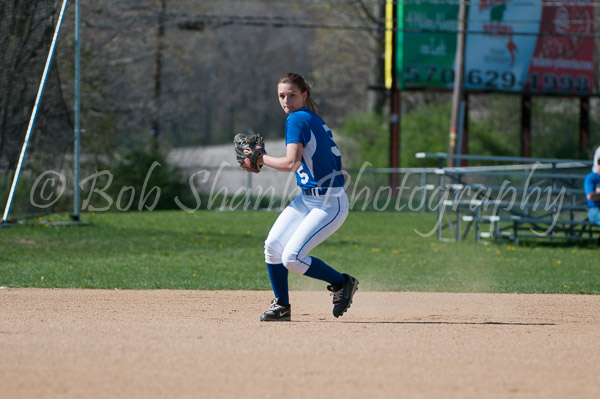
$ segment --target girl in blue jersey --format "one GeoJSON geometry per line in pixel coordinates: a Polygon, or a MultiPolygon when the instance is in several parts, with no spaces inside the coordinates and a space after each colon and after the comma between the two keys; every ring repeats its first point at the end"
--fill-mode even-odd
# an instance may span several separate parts
{"type": "Polygon", "coordinates": [[[287,115],[286,128],[286,155],[282,157],[263,156],[259,163],[283,172],[294,172],[301,192],[280,215],[272,227],[265,242],[265,259],[270,280],[275,296],[270,308],[261,317],[261,321],[291,321],[291,309],[288,290],[288,271],[329,282],[327,288],[333,295],[333,315],[338,318],[349,308],[359,280],[349,275],[340,273],[318,258],[308,255],[310,251],[332,234],[342,225],[348,214],[348,202],[342,171],[341,154],[333,138],[331,131],[317,113],[318,106],[310,96],[311,86],[300,74],[290,73],[280,78],[277,88],[280,105],[287,115]]]}
{"type": "MultiPolygon", "coordinates": [[[[588,219],[590,221],[600,225],[600,147],[598,147],[594,156],[594,162],[592,168],[592,172],[587,175],[584,180],[584,189],[586,196],[588,219]]],[[[599,242],[600,244],[600,237],[599,242]]]]}

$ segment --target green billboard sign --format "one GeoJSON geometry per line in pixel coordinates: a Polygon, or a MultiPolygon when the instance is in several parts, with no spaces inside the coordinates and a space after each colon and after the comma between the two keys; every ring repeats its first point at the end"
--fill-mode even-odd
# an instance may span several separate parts
{"type": "MultiPolygon", "coordinates": [[[[464,87],[468,90],[522,92],[552,94],[585,95],[595,92],[594,66],[593,7],[589,2],[571,3],[557,3],[551,0],[532,2],[528,0],[476,0],[470,2],[468,7],[464,62],[465,66],[464,87]]],[[[435,0],[428,4],[426,0],[413,3],[407,2],[398,5],[399,30],[397,48],[397,75],[400,89],[436,88],[441,89],[453,89],[458,19],[458,5],[441,4],[435,0]]]]}
{"type": "Polygon", "coordinates": [[[457,38],[456,31],[456,21],[458,13],[458,5],[423,3],[408,4],[398,4],[398,18],[399,24],[397,62],[399,87],[402,89],[419,87],[452,88],[454,79],[454,64],[457,38]]]}

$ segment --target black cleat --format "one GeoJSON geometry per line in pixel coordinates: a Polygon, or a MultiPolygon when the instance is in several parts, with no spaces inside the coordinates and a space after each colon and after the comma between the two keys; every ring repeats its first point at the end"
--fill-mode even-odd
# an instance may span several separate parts
{"type": "Polygon", "coordinates": [[[343,275],[346,279],[345,283],[338,285],[328,285],[327,288],[331,293],[333,297],[333,314],[336,318],[342,315],[350,306],[352,302],[353,296],[358,288],[359,281],[355,278],[349,275],[344,273],[343,275]]]}
{"type": "Polygon", "coordinates": [[[279,298],[276,298],[271,301],[271,306],[269,310],[268,310],[261,316],[260,321],[291,321],[291,305],[283,306],[279,304],[279,298]]]}

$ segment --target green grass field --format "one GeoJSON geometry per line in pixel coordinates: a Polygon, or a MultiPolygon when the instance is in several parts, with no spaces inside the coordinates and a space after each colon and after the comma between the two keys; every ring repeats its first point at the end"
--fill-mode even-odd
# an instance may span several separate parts
{"type": "MultiPolygon", "coordinates": [[[[90,225],[77,227],[56,227],[37,221],[21,226],[0,229],[0,286],[17,287],[63,287],[121,289],[236,289],[269,290],[270,286],[262,254],[263,242],[278,213],[261,211],[201,211],[191,214],[180,211],[129,213],[86,213],[81,218],[90,225]]],[[[472,238],[460,243],[438,242],[434,235],[425,238],[417,234],[431,231],[435,225],[435,215],[405,212],[353,212],[339,231],[310,254],[320,257],[337,269],[358,276],[362,290],[546,293],[567,293],[600,294],[600,258],[597,246],[559,245],[537,242],[519,246],[490,242],[476,244],[472,238]]],[[[324,289],[324,283],[305,277],[290,275],[290,287],[297,290],[324,289]]],[[[57,215],[53,218],[65,220],[64,216],[57,215]]]]}

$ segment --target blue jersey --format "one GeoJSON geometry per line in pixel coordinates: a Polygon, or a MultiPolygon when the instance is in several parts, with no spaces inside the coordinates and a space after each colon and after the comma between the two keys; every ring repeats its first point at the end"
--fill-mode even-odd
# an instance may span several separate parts
{"type": "Polygon", "coordinates": [[[341,154],[335,142],[331,131],[320,117],[308,108],[304,107],[288,116],[286,123],[286,145],[292,143],[302,143],[304,148],[300,166],[296,172],[297,182],[301,189],[339,187],[344,186],[344,179],[342,172],[341,154]]]}
{"type": "Polygon", "coordinates": [[[596,187],[600,187],[600,175],[594,172],[593,172],[586,175],[584,182],[584,190],[586,195],[586,199],[588,208],[596,207],[600,207],[600,201],[594,201],[587,199],[587,194],[595,192],[596,187]]]}

